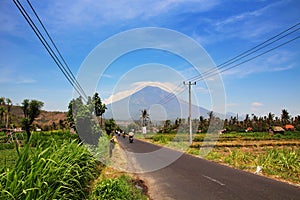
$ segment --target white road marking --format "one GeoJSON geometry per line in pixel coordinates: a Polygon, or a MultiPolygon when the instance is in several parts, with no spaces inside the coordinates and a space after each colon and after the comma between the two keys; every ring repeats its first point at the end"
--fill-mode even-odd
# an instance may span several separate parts
{"type": "Polygon", "coordinates": [[[201,175],[204,177],[222,186],[226,185],[225,184],[215,179],[205,175],[201,175]]]}

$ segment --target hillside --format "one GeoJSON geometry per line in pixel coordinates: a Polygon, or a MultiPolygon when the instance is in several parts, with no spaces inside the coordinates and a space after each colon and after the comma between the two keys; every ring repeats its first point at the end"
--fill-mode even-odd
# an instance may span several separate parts
{"type": "MultiPolygon", "coordinates": [[[[42,110],[41,113],[38,118],[35,119],[34,124],[37,124],[37,126],[43,128],[41,129],[46,129],[52,126],[53,122],[57,125],[59,125],[60,121],[64,122],[66,119],[66,112],[50,111],[48,111],[42,110]]],[[[20,127],[21,125],[21,121],[24,116],[23,112],[20,106],[12,106],[11,111],[11,124],[13,124],[17,127],[20,127]]]]}

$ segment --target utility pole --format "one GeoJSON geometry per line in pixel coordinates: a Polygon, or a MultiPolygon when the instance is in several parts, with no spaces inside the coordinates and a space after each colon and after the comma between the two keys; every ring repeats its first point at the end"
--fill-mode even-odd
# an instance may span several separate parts
{"type": "Polygon", "coordinates": [[[189,132],[190,136],[189,141],[191,145],[192,143],[192,123],[191,116],[192,118],[191,114],[192,112],[191,101],[191,85],[196,85],[196,82],[193,82],[193,83],[189,81],[190,82],[185,82],[184,80],[183,84],[186,85],[190,86],[189,87],[189,115],[188,119],[189,123],[189,132]]]}

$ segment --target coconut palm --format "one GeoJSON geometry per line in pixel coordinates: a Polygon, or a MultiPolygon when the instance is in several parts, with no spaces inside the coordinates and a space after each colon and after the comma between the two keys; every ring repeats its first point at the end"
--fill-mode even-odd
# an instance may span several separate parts
{"type": "Polygon", "coordinates": [[[142,122],[142,126],[147,126],[149,121],[150,121],[150,118],[148,113],[146,109],[142,109],[144,110],[141,110],[141,117],[140,118],[142,122]]]}
{"type": "Polygon", "coordinates": [[[281,118],[282,124],[285,125],[288,123],[289,123],[290,117],[290,116],[287,110],[285,109],[282,110],[281,118]]]}
{"type": "Polygon", "coordinates": [[[274,117],[275,115],[270,112],[269,112],[268,116],[268,120],[267,118],[269,126],[273,126],[274,121],[274,117]]]}
{"type": "Polygon", "coordinates": [[[7,110],[6,115],[6,128],[8,128],[9,124],[9,118],[10,112],[12,105],[12,101],[8,98],[6,98],[6,112],[7,110]]]}

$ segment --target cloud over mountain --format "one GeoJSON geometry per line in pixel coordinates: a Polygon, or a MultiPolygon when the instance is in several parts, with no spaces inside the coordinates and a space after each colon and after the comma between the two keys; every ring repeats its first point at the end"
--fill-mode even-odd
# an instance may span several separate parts
{"type": "MultiPolygon", "coordinates": [[[[146,109],[150,115],[151,121],[160,121],[168,119],[184,118],[188,118],[188,103],[179,98],[172,93],[168,92],[160,87],[149,86],[145,86],[145,87],[134,93],[120,100],[107,105],[107,110],[104,116],[106,118],[113,118],[116,120],[138,120],[140,116],[141,110],[146,109]]],[[[192,118],[199,118],[200,115],[207,116],[208,110],[197,106],[192,104],[192,118]]]]}

